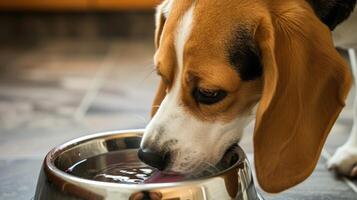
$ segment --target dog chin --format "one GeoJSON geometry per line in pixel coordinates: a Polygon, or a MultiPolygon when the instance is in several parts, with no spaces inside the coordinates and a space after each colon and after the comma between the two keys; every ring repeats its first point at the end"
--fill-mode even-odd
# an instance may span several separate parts
{"type": "Polygon", "coordinates": [[[217,156],[217,159],[212,159],[212,156],[208,162],[207,159],[196,162],[178,163],[176,168],[174,164],[166,170],[162,172],[165,174],[172,175],[179,175],[177,174],[184,175],[190,177],[197,177],[209,175],[212,175],[221,171],[228,168],[236,162],[238,158],[236,157],[231,157],[233,156],[232,151],[233,153],[233,149],[237,147],[237,144],[233,144],[227,148],[221,156],[217,156]],[[187,167],[182,168],[183,165],[187,167]],[[193,163],[189,165],[188,163],[193,163]]]}

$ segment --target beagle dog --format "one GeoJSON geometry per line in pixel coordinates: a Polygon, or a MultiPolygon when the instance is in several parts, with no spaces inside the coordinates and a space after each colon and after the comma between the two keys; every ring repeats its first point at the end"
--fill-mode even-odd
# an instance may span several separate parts
{"type": "Polygon", "coordinates": [[[156,25],[156,52],[154,58],[157,73],[161,78],[158,91],[153,105],[152,118],[145,131],[139,152],[139,156],[144,162],[168,173],[197,173],[217,163],[228,149],[239,141],[246,125],[255,118],[254,141],[254,160],[257,178],[262,188],[267,192],[276,193],[289,188],[305,180],[314,170],[327,136],[345,104],[345,100],[351,86],[352,78],[347,64],[336,50],[332,41],[331,31],[341,22],[347,18],[354,7],[356,0],[166,0],[157,8],[156,25]]]}

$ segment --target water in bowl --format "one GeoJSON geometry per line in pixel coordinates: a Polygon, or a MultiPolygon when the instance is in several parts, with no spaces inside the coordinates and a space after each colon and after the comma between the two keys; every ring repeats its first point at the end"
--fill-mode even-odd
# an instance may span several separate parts
{"type": "Polygon", "coordinates": [[[86,179],[107,182],[131,184],[158,183],[165,183],[174,182],[196,178],[200,178],[212,175],[229,167],[236,162],[238,158],[234,156],[235,154],[226,153],[219,164],[215,166],[211,166],[206,170],[199,174],[182,176],[183,175],[168,175],[162,173],[156,169],[149,166],[140,161],[137,157],[137,149],[132,149],[133,150],[116,151],[98,155],[78,162],[67,169],[66,172],[72,175],[86,179]]]}
{"type": "Polygon", "coordinates": [[[137,150],[126,150],[124,151],[119,151],[102,154],[92,157],[83,160],[76,163],[67,169],[66,172],[72,175],[86,179],[105,182],[109,182],[131,184],[136,184],[164,182],[174,182],[185,177],[177,175],[165,175],[160,172],[156,169],[149,166],[137,159],[137,150]]]}

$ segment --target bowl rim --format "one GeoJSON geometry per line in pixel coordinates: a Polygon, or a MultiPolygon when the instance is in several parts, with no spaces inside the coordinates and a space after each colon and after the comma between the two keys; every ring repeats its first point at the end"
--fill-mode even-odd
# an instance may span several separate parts
{"type": "Polygon", "coordinates": [[[119,183],[105,182],[86,179],[75,176],[67,173],[56,167],[55,162],[56,158],[62,153],[77,145],[85,143],[91,140],[102,138],[106,138],[112,136],[121,135],[119,136],[127,135],[133,137],[135,136],[140,137],[143,135],[145,129],[128,129],[124,130],[110,131],[92,134],[80,137],[66,142],[56,147],[49,151],[44,160],[44,166],[45,172],[64,182],[69,183],[84,185],[89,185],[98,188],[128,189],[131,190],[152,190],[164,188],[179,187],[186,187],[192,185],[201,185],[204,183],[206,183],[218,178],[234,170],[244,163],[248,164],[249,171],[250,171],[250,167],[248,163],[247,158],[242,148],[238,144],[235,148],[235,151],[238,153],[239,157],[238,161],[234,164],[228,168],[214,175],[191,180],[180,181],[171,183],[159,183],[137,184],[129,184],[119,183]]]}

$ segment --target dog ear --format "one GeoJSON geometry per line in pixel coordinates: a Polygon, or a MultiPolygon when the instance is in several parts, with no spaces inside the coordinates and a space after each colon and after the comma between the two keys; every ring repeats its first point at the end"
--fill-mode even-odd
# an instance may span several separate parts
{"type": "MultiPolygon", "coordinates": [[[[155,39],[155,43],[156,49],[158,49],[160,45],[160,43],[161,37],[166,20],[163,10],[166,5],[167,5],[168,1],[165,1],[157,7],[156,12],[155,20],[156,22],[155,39]]],[[[157,111],[162,101],[166,95],[166,87],[162,80],[161,80],[155,97],[154,100],[151,111],[151,117],[153,117],[157,111]]]]}
{"type": "Polygon", "coordinates": [[[262,97],[257,110],[254,138],[254,155],[257,177],[261,186],[265,191],[273,193],[282,191],[303,181],[312,173],[316,165],[326,138],[344,105],[345,99],[351,86],[351,76],[347,65],[334,48],[330,31],[313,13],[306,3],[306,9],[298,10],[285,10],[272,18],[264,17],[256,31],[255,38],[261,51],[263,68],[263,90],[262,97]]]}
{"type": "Polygon", "coordinates": [[[158,48],[160,44],[160,41],[161,37],[165,22],[166,22],[166,18],[165,18],[163,10],[166,5],[168,2],[169,1],[164,1],[163,3],[158,6],[156,10],[155,21],[156,26],[155,35],[155,44],[156,48],[158,48]]]}
{"type": "Polygon", "coordinates": [[[332,30],[340,23],[348,18],[353,10],[356,4],[356,0],[306,0],[309,2],[316,14],[320,19],[323,23],[324,23],[332,30]]]}

